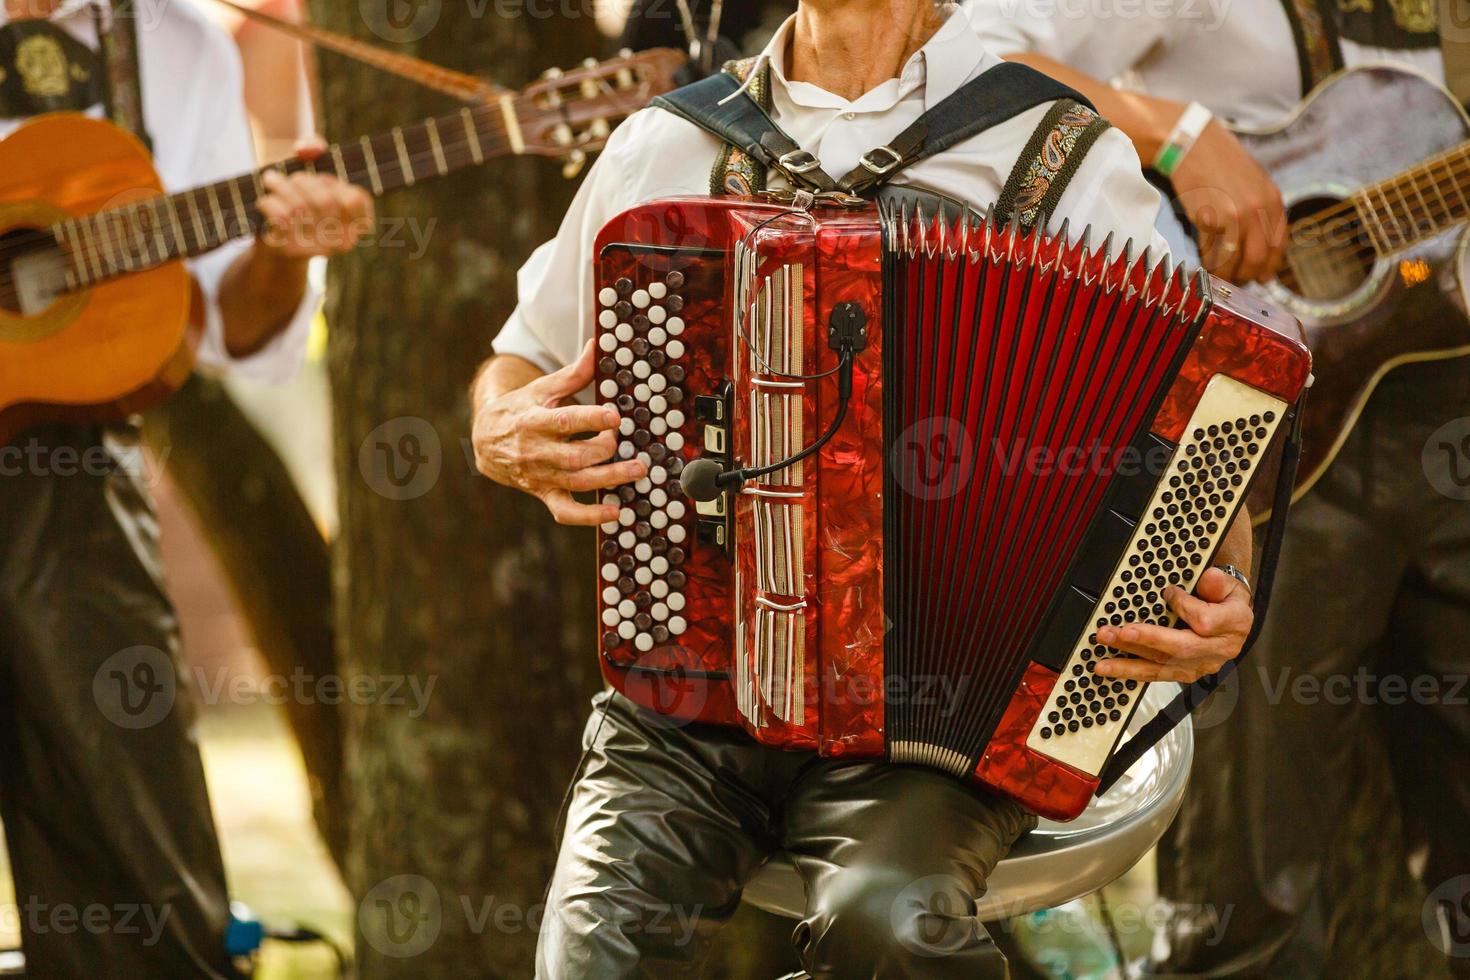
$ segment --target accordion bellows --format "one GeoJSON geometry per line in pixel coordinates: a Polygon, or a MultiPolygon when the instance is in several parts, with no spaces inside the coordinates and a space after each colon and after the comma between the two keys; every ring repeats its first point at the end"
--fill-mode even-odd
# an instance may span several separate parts
{"type": "Polygon", "coordinates": [[[1228,288],[1104,242],[1096,247],[968,217],[957,221],[867,207],[800,210],[763,200],[698,198],[652,202],[618,216],[600,232],[596,251],[598,396],[624,414],[618,455],[648,459],[651,477],[616,491],[621,516],[599,532],[600,657],[607,680],[637,702],[669,718],[741,726],[760,741],[790,749],[932,766],[978,782],[1060,820],[1081,812],[1140,697],[1139,684],[1093,675],[1097,660],[1119,654],[1095,643],[1100,623],[1173,622],[1159,592],[1171,583],[1189,590],[1220,544],[1310,375],[1310,360],[1284,315],[1228,297],[1228,288]],[[846,419],[819,452],[706,504],[685,499],[677,483],[683,464],[700,455],[743,466],[776,465],[821,435],[838,411],[837,357],[828,337],[841,322],[862,324],[846,419]]]}

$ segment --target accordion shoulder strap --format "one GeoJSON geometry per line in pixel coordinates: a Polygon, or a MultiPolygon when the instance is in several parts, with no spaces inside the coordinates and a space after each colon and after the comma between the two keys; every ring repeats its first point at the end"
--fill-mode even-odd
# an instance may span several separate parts
{"type": "Polygon", "coordinates": [[[1024,229],[1044,223],[1053,211],[1089,149],[1110,125],[1080,98],[1060,98],[1046,114],[1034,132],[1003,187],[995,209],[995,218],[999,221],[1017,220],[1024,229]]]}
{"type": "MultiPolygon", "coordinates": [[[[756,58],[727,63],[721,72],[654,99],[652,104],[671,112],[713,134],[725,144],[711,177],[711,193],[752,193],[764,189],[768,171],[775,168],[796,187],[817,192],[837,190],[869,196],[904,169],[1041,104],[1052,102],[1092,113],[1083,96],[1052,78],[1019,63],[1005,62],[983,73],[932,107],[888,143],[864,154],[859,165],[838,181],[824,171],[819,161],[787,135],[770,116],[769,69],[756,58]]],[[[1042,142],[1035,136],[1022,157],[1037,157],[1042,142]]],[[[1047,114],[1048,126],[1056,126],[1057,107],[1047,114]]]]}
{"type": "Polygon", "coordinates": [[[885,183],[900,171],[1035,107],[1048,102],[1068,101],[1075,104],[1088,105],[1083,95],[1058,81],[1025,65],[1013,62],[1004,62],[979,75],[926,111],[913,123],[887,144],[863,155],[858,166],[839,181],[843,188],[857,195],[885,183]]]}
{"type": "MultiPolygon", "coordinates": [[[[750,89],[765,81],[747,83],[735,73],[743,67],[746,72],[751,70],[749,63],[731,62],[721,71],[652,100],[652,105],[673,113],[718,137],[727,146],[719,161],[727,166],[734,151],[766,171],[774,168],[787,177],[795,187],[813,191],[833,191],[838,185],[821,167],[815,157],[803,149],[775,123],[768,111],[768,94],[759,102],[750,96],[750,89]]],[[[760,185],[736,190],[749,193],[764,188],[763,172],[757,181],[760,185]]],[[[727,188],[712,188],[715,193],[728,192],[727,188]]]]}

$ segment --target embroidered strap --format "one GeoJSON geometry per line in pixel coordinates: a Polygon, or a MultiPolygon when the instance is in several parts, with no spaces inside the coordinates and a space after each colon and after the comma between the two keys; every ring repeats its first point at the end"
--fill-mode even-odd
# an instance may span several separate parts
{"type": "MultiPolygon", "coordinates": [[[[717,196],[724,194],[748,196],[766,189],[768,168],[731,143],[726,142],[717,156],[710,178],[710,195],[717,196]]],[[[761,63],[759,73],[746,90],[761,109],[769,113],[771,106],[771,97],[768,65],[761,63]]],[[[749,80],[751,72],[757,67],[758,58],[753,57],[726,63],[722,69],[743,84],[749,80]]]]}
{"type": "Polygon", "coordinates": [[[1082,95],[1027,66],[1007,62],[986,71],[931,107],[887,144],[865,153],[857,167],[835,182],[812,154],[802,149],[771,119],[769,75],[759,59],[728,63],[720,73],[653,100],[653,104],[674,113],[718,137],[724,145],[711,174],[710,193],[747,194],[765,189],[770,168],[775,168],[797,188],[814,191],[837,190],[867,196],[879,189],[904,169],[1034,107],[1053,101],[1086,108],[1082,95]]]}
{"type": "Polygon", "coordinates": [[[1109,128],[1109,124],[1090,107],[1074,100],[1064,99],[1056,102],[1046,114],[1032,135],[1001,191],[994,213],[998,221],[1017,219],[1023,228],[1031,228],[1046,221],[1093,143],[1109,128]]]}
{"type": "Polygon", "coordinates": [[[1343,67],[1343,59],[1335,22],[1331,14],[1324,14],[1317,0],[1280,0],[1290,25],[1297,53],[1300,78],[1301,94],[1305,95],[1330,75],[1343,67]]]}

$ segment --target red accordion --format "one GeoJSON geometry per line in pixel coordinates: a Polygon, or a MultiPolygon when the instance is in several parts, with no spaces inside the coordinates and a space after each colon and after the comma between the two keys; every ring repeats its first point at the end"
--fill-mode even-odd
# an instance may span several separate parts
{"type": "Polygon", "coordinates": [[[805,210],[767,199],[660,200],[625,212],[604,226],[596,242],[597,396],[623,414],[618,456],[648,461],[649,478],[616,490],[621,516],[599,532],[599,655],[606,679],[638,704],[676,719],[741,726],[762,743],[834,756],[930,765],[976,781],[1049,818],[1070,819],[1084,808],[1141,695],[1139,683],[1095,676],[1092,665],[1118,652],[1096,644],[1098,625],[1134,621],[1174,624],[1159,592],[1169,583],[1190,589],[1217,549],[1307,385],[1311,361],[1291,318],[1150,258],[984,222],[821,203],[805,210]],[[701,459],[718,463],[722,493],[685,489],[701,459]]]}

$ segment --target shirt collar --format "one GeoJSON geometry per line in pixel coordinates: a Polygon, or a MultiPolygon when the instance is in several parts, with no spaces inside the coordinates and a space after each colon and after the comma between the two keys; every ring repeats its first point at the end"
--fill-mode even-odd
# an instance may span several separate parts
{"type": "Polygon", "coordinates": [[[847,111],[878,112],[887,111],[916,93],[921,93],[925,109],[931,108],[975,75],[989,54],[965,14],[951,3],[948,16],[935,33],[905,64],[899,77],[887,80],[850,102],[809,82],[791,81],[787,76],[786,56],[796,17],[792,15],[782,24],[760,55],[770,64],[772,85],[780,89],[794,105],[804,108],[826,108],[847,111]]]}

